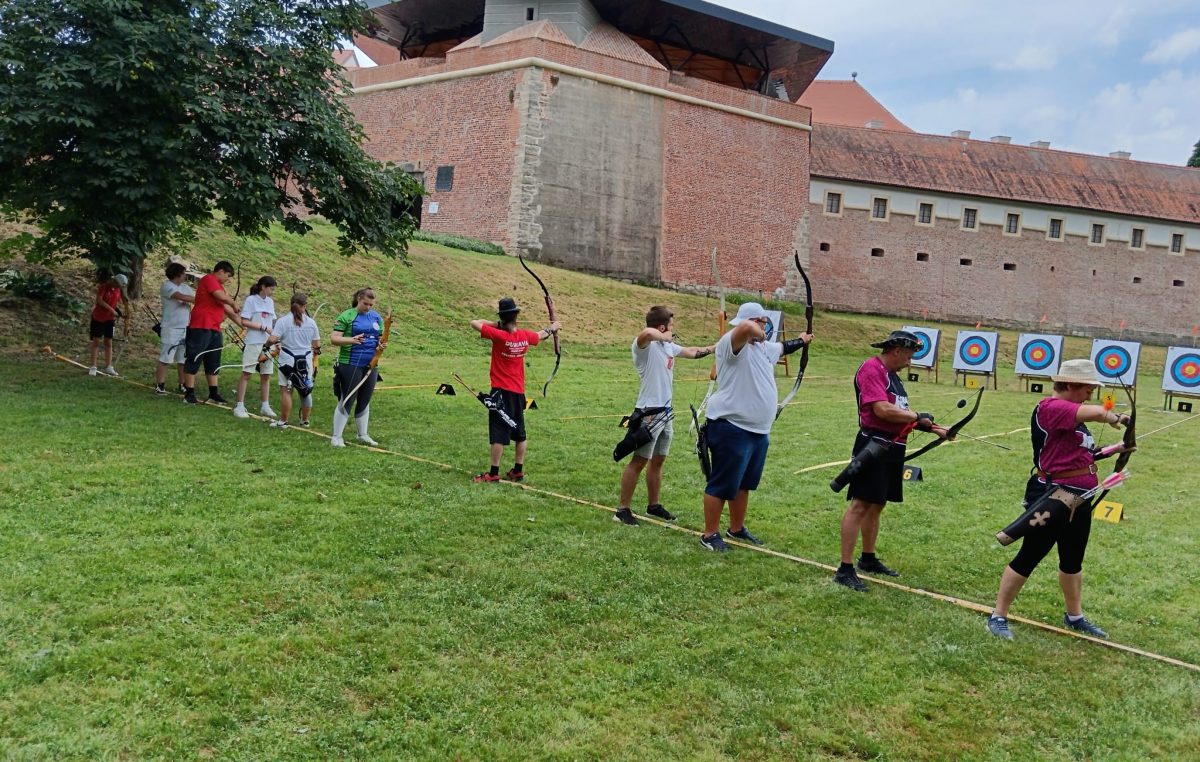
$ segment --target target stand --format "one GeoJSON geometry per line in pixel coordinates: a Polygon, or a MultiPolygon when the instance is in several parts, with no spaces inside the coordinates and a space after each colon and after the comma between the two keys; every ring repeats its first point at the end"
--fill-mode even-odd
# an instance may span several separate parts
{"type": "Polygon", "coordinates": [[[1048,376],[1040,376],[1019,374],[1018,379],[1022,382],[1025,392],[1043,394],[1047,386],[1052,386],[1052,382],[1048,376]]]}
{"type": "Polygon", "coordinates": [[[1165,393],[1163,410],[1168,411],[1172,410],[1174,402],[1178,401],[1179,407],[1178,412],[1191,413],[1193,404],[1190,400],[1194,400],[1200,401],[1200,395],[1196,394],[1186,394],[1178,392],[1168,391],[1165,393]],[[1185,402],[1179,400],[1189,400],[1185,402]]]}
{"type": "MultiPolygon", "coordinates": [[[[1164,410],[1172,410],[1172,404],[1177,398],[1191,400],[1200,400],[1200,352],[1193,348],[1181,347],[1169,347],[1163,374],[1162,389],[1165,395],[1164,410]]],[[[1193,402],[1179,402],[1179,412],[1191,412],[1193,402]]]]}
{"type": "Polygon", "coordinates": [[[998,377],[995,372],[983,371],[977,371],[955,370],[955,376],[954,385],[958,385],[961,377],[962,385],[966,388],[978,388],[979,383],[977,379],[981,376],[983,379],[982,384],[985,389],[990,378],[993,389],[998,390],[998,377]]]}

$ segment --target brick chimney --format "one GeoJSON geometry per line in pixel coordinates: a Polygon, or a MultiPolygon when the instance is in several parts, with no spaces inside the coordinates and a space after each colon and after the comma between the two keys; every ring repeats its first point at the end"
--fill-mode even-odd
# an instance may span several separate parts
{"type": "Polygon", "coordinates": [[[1035,148],[1048,149],[1050,146],[1050,141],[1033,141],[1030,145],[1035,148]]]}
{"type": "Polygon", "coordinates": [[[1003,135],[998,135],[990,138],[990,141],[994,143],[1005,144],[1011,144],[1011,137],[1003,135]]]}

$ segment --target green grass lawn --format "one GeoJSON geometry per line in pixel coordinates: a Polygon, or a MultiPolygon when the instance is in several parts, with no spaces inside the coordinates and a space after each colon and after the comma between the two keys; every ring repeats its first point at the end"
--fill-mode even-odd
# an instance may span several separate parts
{"type": "MultiPolygon", "coordinates": [[[[0,638],[0,757],[17,759],[192,758],[659,759],[1195,759],[1200,748],[1200,674],[1018,624],[1013,644],[988,637],[982,614],[877,585],[865,596],[835,586],[821,569],[740,549],[721,557],[701,551],[693,535],[649,525],[626,528],[591,503],[614,507],[619,471],[609,456],[637,390],[627,346],[647,305],[669,303],[688,342],[712,341],[715,302],[541,267],[564,324],[562,370],[529,418],[528,483],[543,493],[469,482],[487,464],[484,408],[464,394],[436,397],[431,388],[379,391],[372,407],[372,433],[384,448],[450,467],[353,447],[340,451],[301,431],[278,431],[207,405],[198,409],[37,355],[44,333],[10,334],[0,375],[0,638]]],[[[539,290],[514,260],[415,245],[411,269],[370,258],[339,259],[322,224],[312,237],[244,243],[218,235],[204,239],[197,259],[245,261],[243,291],[263,271],[314,292],[326,335],[333,314],[360,284],[373,284],[398,318],[382,368],[385,385],[437,384],[456,371],[485,386],[488,348],[469,332],[468,320],[492,314],[498,297],[515,293],[531,328],[545,322],[539,290]]],[[[1085,609],[1119,642],[1200,664],[1200,585],[1196,580],[1197,421],[1150,438],[1129,465],[1135,477],[1111,496],[1126,503],[1128,521],[1095,525],[1085,569],[1085,609]]],[[[1028,468],[1028,434],[997,436],[1012,452],[963,441],[923,456],[925,481],[908,486],[908,502],[886,511],[879,553],[912,586],[990,604],[1002,566],[1013,556],[992,538],[1015,514],[1028,468]]],[[[855,424],[850,376],[874,340],[899,321],[819,313],[808,380],[776,426],[763,484],[752,500],[747,524],[775,550],[832,565],[843,501],[826,486],[834,470],[793,471],[846,457],[855,424]]],[[[663,500],[687,528],[701,527],[701,478],[681,415],[663,500]]],[[[1034,400],[1005,375],[1001,391],[988,393],[968,434],[1000,434],[1025,427],[1034,400]]],[[[1052,557],[1029,582],[1013,613],[1056,624],[1063,611],[1052,557]]],[[[1162,349],[1145,349],[1139,430],[1148,431],[1184,417],[1155,411],[1162,349]]],[[[119,367],[131,380],[149,382],[153,337],[140,322],[119,367]]],[[[961,390],[920,382],[909,387],[915,405],[953,420],[961,390]]],[[[681,361],[676,377],[676,408],[703,397],[709,363],[681,361]]],[[[326,363],[319,384],[314,428],[328,432],[333,402],[326,363]]],[[[538,389],[554,363],[548,344],[531,352],[529,387],[538,389]]],[[[75,325],[50,334],[55,350],[77,358],[84,345],[75,325]]],[[[1071,338],[1067,352],[1086,353],[1087,341],[1071,338]]],[[[1010,369],[1015,332],[1001,346],[1010,369]]]]}

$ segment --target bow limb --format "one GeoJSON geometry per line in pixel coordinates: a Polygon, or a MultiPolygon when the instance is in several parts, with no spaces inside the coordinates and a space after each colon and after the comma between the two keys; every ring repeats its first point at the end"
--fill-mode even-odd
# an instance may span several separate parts
{"type": "MultiPolygon", "coordinates": [[[[1132,389],[1120,378],[1122,387],[1130,403],[1129,422],[1123,433],[1122,444],[1126,449],[1118,455],[1114,463],[1113,474],[1117,473],[1123,470],[1131,458],[1132,452],[1131,448],[1136,447],[1136,399],[1132,389]]],[[[1104,500],[1110,489],[1104,489],[1096,498],[1093,504],[1098,504],[1104,500]]]]}
{"type": "MultiPolygon", "coordinates": [[[[553,299],[543,281],[525,262],[522,255],[518,253],[518,258],[521,265],[535,280],[543,292],[550,323],[557,322],[553,299]]],[[[558,372],[561,361],[561,345],[559,336],[556,331],[553,335],[553,344],[556,358],[554,367],[550,375],[544,383],[543,388],[543,397],[547,396],[548,386],[558,372]]]]}
{"type": "Polygon", "coordinates": [[[961,419],[947,429],[947,434],[945,438],[938,437],[915,452],[906,455],[904,459],[906,463],[939,446],[946,441],[953,440],[957,435],[975,416],[979,409],[984,390],[982,386],[978,392],[971,410],[961,419]]]}
{"type": "MultiPolygon", "coordinates": [[[[776,420],[785,407],[795,396],[803,381],[809,358],[809,348],[807,344],[802,348],[795,381],[790,391],[778,405],[776,415],[776,420]]],[[[811,282],[800,262],[798,252],[794,252],[794,263],[801,276],[806,288],[806,306],[805,310],[806,332],[811,335],[813,331],[813,314],[814,310],[812,294],[811,282]]]]}

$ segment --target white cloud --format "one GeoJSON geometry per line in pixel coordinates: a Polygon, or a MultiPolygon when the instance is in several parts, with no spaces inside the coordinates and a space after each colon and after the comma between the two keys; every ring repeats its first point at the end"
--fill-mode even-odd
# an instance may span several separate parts
{"type": "Polygon", "coordinates": [[[1049,45],[1026,45],[1014,57],[996,64],[996,68],[1005,71],[1037,71],[1053,69],[1057,63],[1057,55],[1055,49],[1049,45]]]}
{"type": "Polygon", "coordinates": [[[1157,41],[1154,45],[1142,58],[1143,63],[1155,63],[1166,64],[1179,62],[1184,60],[1200,49],[1200,26],[1179,31],[1164,40],[1157,41]]]}

